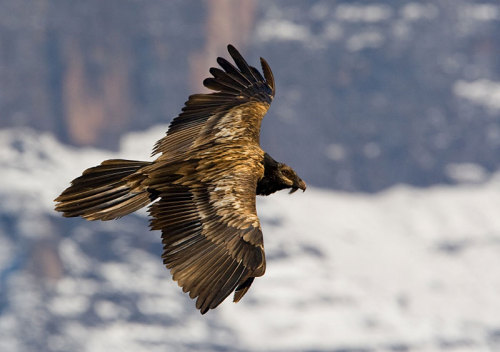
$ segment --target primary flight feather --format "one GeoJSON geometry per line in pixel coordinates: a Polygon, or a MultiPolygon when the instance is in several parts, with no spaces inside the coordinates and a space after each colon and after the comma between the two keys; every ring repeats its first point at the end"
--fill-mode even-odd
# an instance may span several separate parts
{"type": "Polygon", "coordinates": [[[203,314],[216,307],[234,291],[234,302],[239,301],[248,290],[255,278],[265,273],[265,257],[262,232],[256,210],[256,195],[268,195],[281,189],[306,190],[306,185],[289,166],[276,161],[261,149],[259,139],[261,122],[275,95],[275,85],[272,72],[266,61],[261,58],[262,74],[254,67],[250,66],[233,46],[229,44],[228,49],[235,65],[220,56],[217,61],[221,68],[210,68],[211,77],[204,80],[203,84],[215,93],[191,95],[179,115],[171,123],[166,135],[155,144],[153,155],[160,155],[152,162],[113,159],[104,161],[101,165],[85,170],[56,200],[56,210],[68,217],[81,216],[89,220],[112,220],[128,214],[150,204],[151,230],[162,230],[163,261],[175,280],[192,299],[196,298],[196,306],[203,314]]]}

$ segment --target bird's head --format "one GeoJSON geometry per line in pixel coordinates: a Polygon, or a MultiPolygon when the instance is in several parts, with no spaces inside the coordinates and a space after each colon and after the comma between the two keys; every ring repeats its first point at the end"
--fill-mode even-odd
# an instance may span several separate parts
{"type": "Polygon", "coordinates": [[[280,180],[283,182],[286,187],[284,188],[291,188],[289,193],[293,193],[299,189],[305,192],[306,188],[306,184],[297,174],[293,169],[286,164],[280,163],[278,167],[280,180]]]}

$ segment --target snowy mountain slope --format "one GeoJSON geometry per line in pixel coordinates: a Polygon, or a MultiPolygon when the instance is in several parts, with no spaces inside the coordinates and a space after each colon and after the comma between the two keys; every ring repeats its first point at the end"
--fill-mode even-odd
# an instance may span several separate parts
{"type": "Polygon", "coordinates": [[[258,279],[243,301],[237,304],[226,301],[218,309],[202,317],[194,308],[194,304],[171,279],[160,258],[161,246],[158,232],[148,232],[145,212],[111,222],[88,222],[78,219],[63,219],[52,211],[52,199],[85,168],[111,157],[146,158],[155,140],[164,134],[165,125],[124,138],[120,152],[115,154],[93,149],[73,149],[60,144],[50,136],[27,130],[0,130],[0,165],[2,170],[0,192],[0,350],[5,351],[284,351],[463,351],[500,351],[500,217],[500,175],[491,176],[487,182],[419,189],[401,185],[373,195],[327,191],[313,188],[291,196],[285,193],[259,199],[258,209],[263,225],[268,263],[266,275],[258,279]]]}

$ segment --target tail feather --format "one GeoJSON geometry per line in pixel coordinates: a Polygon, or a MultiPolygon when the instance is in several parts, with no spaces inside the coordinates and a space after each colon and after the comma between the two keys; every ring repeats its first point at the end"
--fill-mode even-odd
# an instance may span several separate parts
{"type": "Polygon", "coordinates": [[[142,167],[152,164],[149,162],[114,159],[104,161],[101,165],[85,170],[81,176],[73,180],[70,187],[63,191],[59,197],[55,199],[57,203],[55,209],[67,217],[81,216],[90,220],[109,220],[121,217],[148,205],[154,198],[142,183],[146,176],[138,172],[142,167]]]}

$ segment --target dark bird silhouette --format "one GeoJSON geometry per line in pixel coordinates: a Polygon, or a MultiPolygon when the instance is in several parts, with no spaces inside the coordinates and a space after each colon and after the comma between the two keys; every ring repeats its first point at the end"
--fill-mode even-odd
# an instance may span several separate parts
{"type": "Polygon", "coordinates": [[[211,77],[204,80],[203,84],[215,93],[191,95],[179,115],[171,123],[166,135],[156,143],[152,154],[159,157],[152,162],[124,160],[107,160],[98,166],[87,169],[56,199],[55,209],[67,217],[81,216],[89,220],[109,220],[121,217],[150,204],[151,230],[162,230],[163,261],[175,280],[192,299],[197,298],[196,307],[203,314],[216,307],[234,291],[234,301],[238,302],[247,292],[255,278],[263,275],[266,267],[262,231],[256,211],[256,195],[268,195],[281,189],[290,189],[290,194],[298,189],[306,190],[306,185],[289,166],[275,160],[261,149],[259,142],[261,120],[269,108],[275,93],[275,83],[270,67],[264,59],[260,60],[264,77],[256,68],[250,66],[233,46],[229,45],[228,50],[236,66],[220,56],[217,61],[221,68],[210,68],[211,77]]]}

